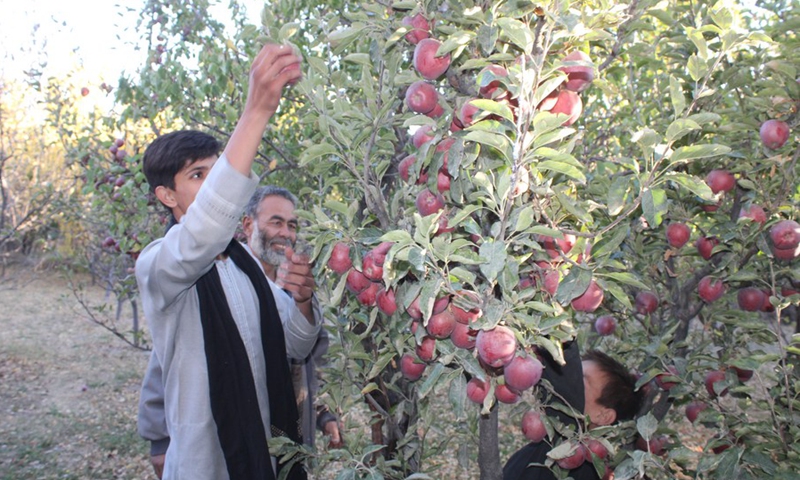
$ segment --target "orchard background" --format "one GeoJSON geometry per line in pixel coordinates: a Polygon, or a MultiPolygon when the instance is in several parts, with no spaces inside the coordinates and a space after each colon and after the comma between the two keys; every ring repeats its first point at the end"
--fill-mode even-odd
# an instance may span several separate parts
{"type": "Polygon", "coordinates": [[[423,1],[349,2],[283,1],[265,6],[260,25],[249,24],[234,0],[216,9],[206,1],[149,1],[136,15],[148,62],[113,84],[81,85],[72,78],[42,78],[33,71],[27,84],[3,83],[0,91],[2,202],[0,241],[5,261],[31,254],[73,279],[71,291],[89,318],[135,348],[149,347],[131,270],[138,250],[162,234],[168,218],[149,193],[139,166],[142,153],[154,136],[180,128],[199,128],[227,140],[244,102],[250,60],[265,41],[290,43],[305,56],[304,79],[290,89],[256,159],[263,182],[285,185],[301,197],[304,241],[314,254],[320,297],[333,339],[323,398],[345,423],[345,449],[307,452],[317,473],[337,465],[336,478],[439,478],[442,457],[458,461],[458,477],[497,479],[508,456],[524,443],[522,417],[542,411],[541,393],[551,386],[536,380],[539,349],[560,358],[562,342],[576,338],[582,349],[598,347],[636,370],[648,401],[637,420],[583,432],[546,420],[543,433],[556,443],[548,465],[565,478],[567,462],[593,461],[600,474],[618,478],[796,478],[800,467],[800,393],[798,315],[800,280],[798,208],[800,13],[797,2],[629,2],[423,1]],[[75,272],[86,272],[108,292],[107,304],[88,300],[75,272]],[[82,97],[102,93],[115,101],[111,111],[80,109],[82,97]],[[23,106],[33,97],[45,105],[46,120],[35,124],[25,121],[23,106]],[[694,428],[703,438],[701,448],[687,448],[684,436],[694,428]],[[367,430],[350,423],[353,411],[366,411],[367,430]]]}

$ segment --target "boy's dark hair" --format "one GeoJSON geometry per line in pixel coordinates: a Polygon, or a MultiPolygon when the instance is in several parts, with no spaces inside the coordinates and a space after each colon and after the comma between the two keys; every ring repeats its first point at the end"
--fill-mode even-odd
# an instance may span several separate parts
{"type": "Polygon", "coordinates": [[[582,361],[593,361],[606,376],[606,383],[597,402],[603,406],[614,410],[618,421],[633,419],[641,407],[643,399],[643,394],[641,390],[637,391],[635,387],[637,379],[628,368],[608,355],[597,350],[590,350],[582,356],[582,361]]]}
{"type": "Polygon", "coordinates": [[[175,188],[174,178],[177,173],[186,166],[202,159],[217,155],[221,149],[221,143],[210,135],[203,132],[192,130],[182,130],[169,133],[158,137],[146,148],[143,158],[143,170],[149,185],[151,193],[155,191],[156,187],[163,186],[171,189],[175,188]]]}

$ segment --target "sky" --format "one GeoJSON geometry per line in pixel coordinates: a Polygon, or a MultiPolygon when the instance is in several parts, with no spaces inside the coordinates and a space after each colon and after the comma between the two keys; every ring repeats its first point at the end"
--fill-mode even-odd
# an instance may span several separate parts
{"type": "MultiPolygon", "coordinates": [[[[0,76],[16,79],[24,78],[24,72],[46,60],[45,76],[61,77],[70,72],[77,72],[76,79],[85,81],[90,89],[99,93],[99,86],[103,81],[115,86],[121,72],[133,73],[144,61],[146,52],[136,50],[135,44],[141,38],[135,30],[141,8],[145,0],[0,0],[0,76]]],[[[252,22],[257,22],[263,0],[246,0],[240,3],[246,4],[252,22]]]]}

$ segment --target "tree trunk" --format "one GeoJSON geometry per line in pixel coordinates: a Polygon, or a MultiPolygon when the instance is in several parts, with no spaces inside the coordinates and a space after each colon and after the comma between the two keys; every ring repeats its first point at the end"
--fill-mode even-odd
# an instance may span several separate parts
{"type": "Polygon", "coordinates": [[[489,415],[481,415],[479,421],[479,452],[478,459],[480,471],[480,480],[502,480],[502,467],[499,456],[498,435],[498,408],[495,404],[490,411],[489,415]]]}

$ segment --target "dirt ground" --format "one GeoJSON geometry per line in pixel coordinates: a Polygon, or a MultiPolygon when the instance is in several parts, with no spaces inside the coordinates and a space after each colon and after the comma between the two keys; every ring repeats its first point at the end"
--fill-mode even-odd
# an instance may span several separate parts
{"type": "MultiPolygon", "coordinates": [[[[0,284],[0,479],[154,479],[147,458],[147,446],[137,437],[135,425],[139,386],[147,361],[147,352],[135,350],[91,322],[79,312],[65,280],[56,272],[35,272],[28,270],[7,271],[0,284]]],[[[90,292],[98,302],[103,300],[102,289],[90,292]]]]}

